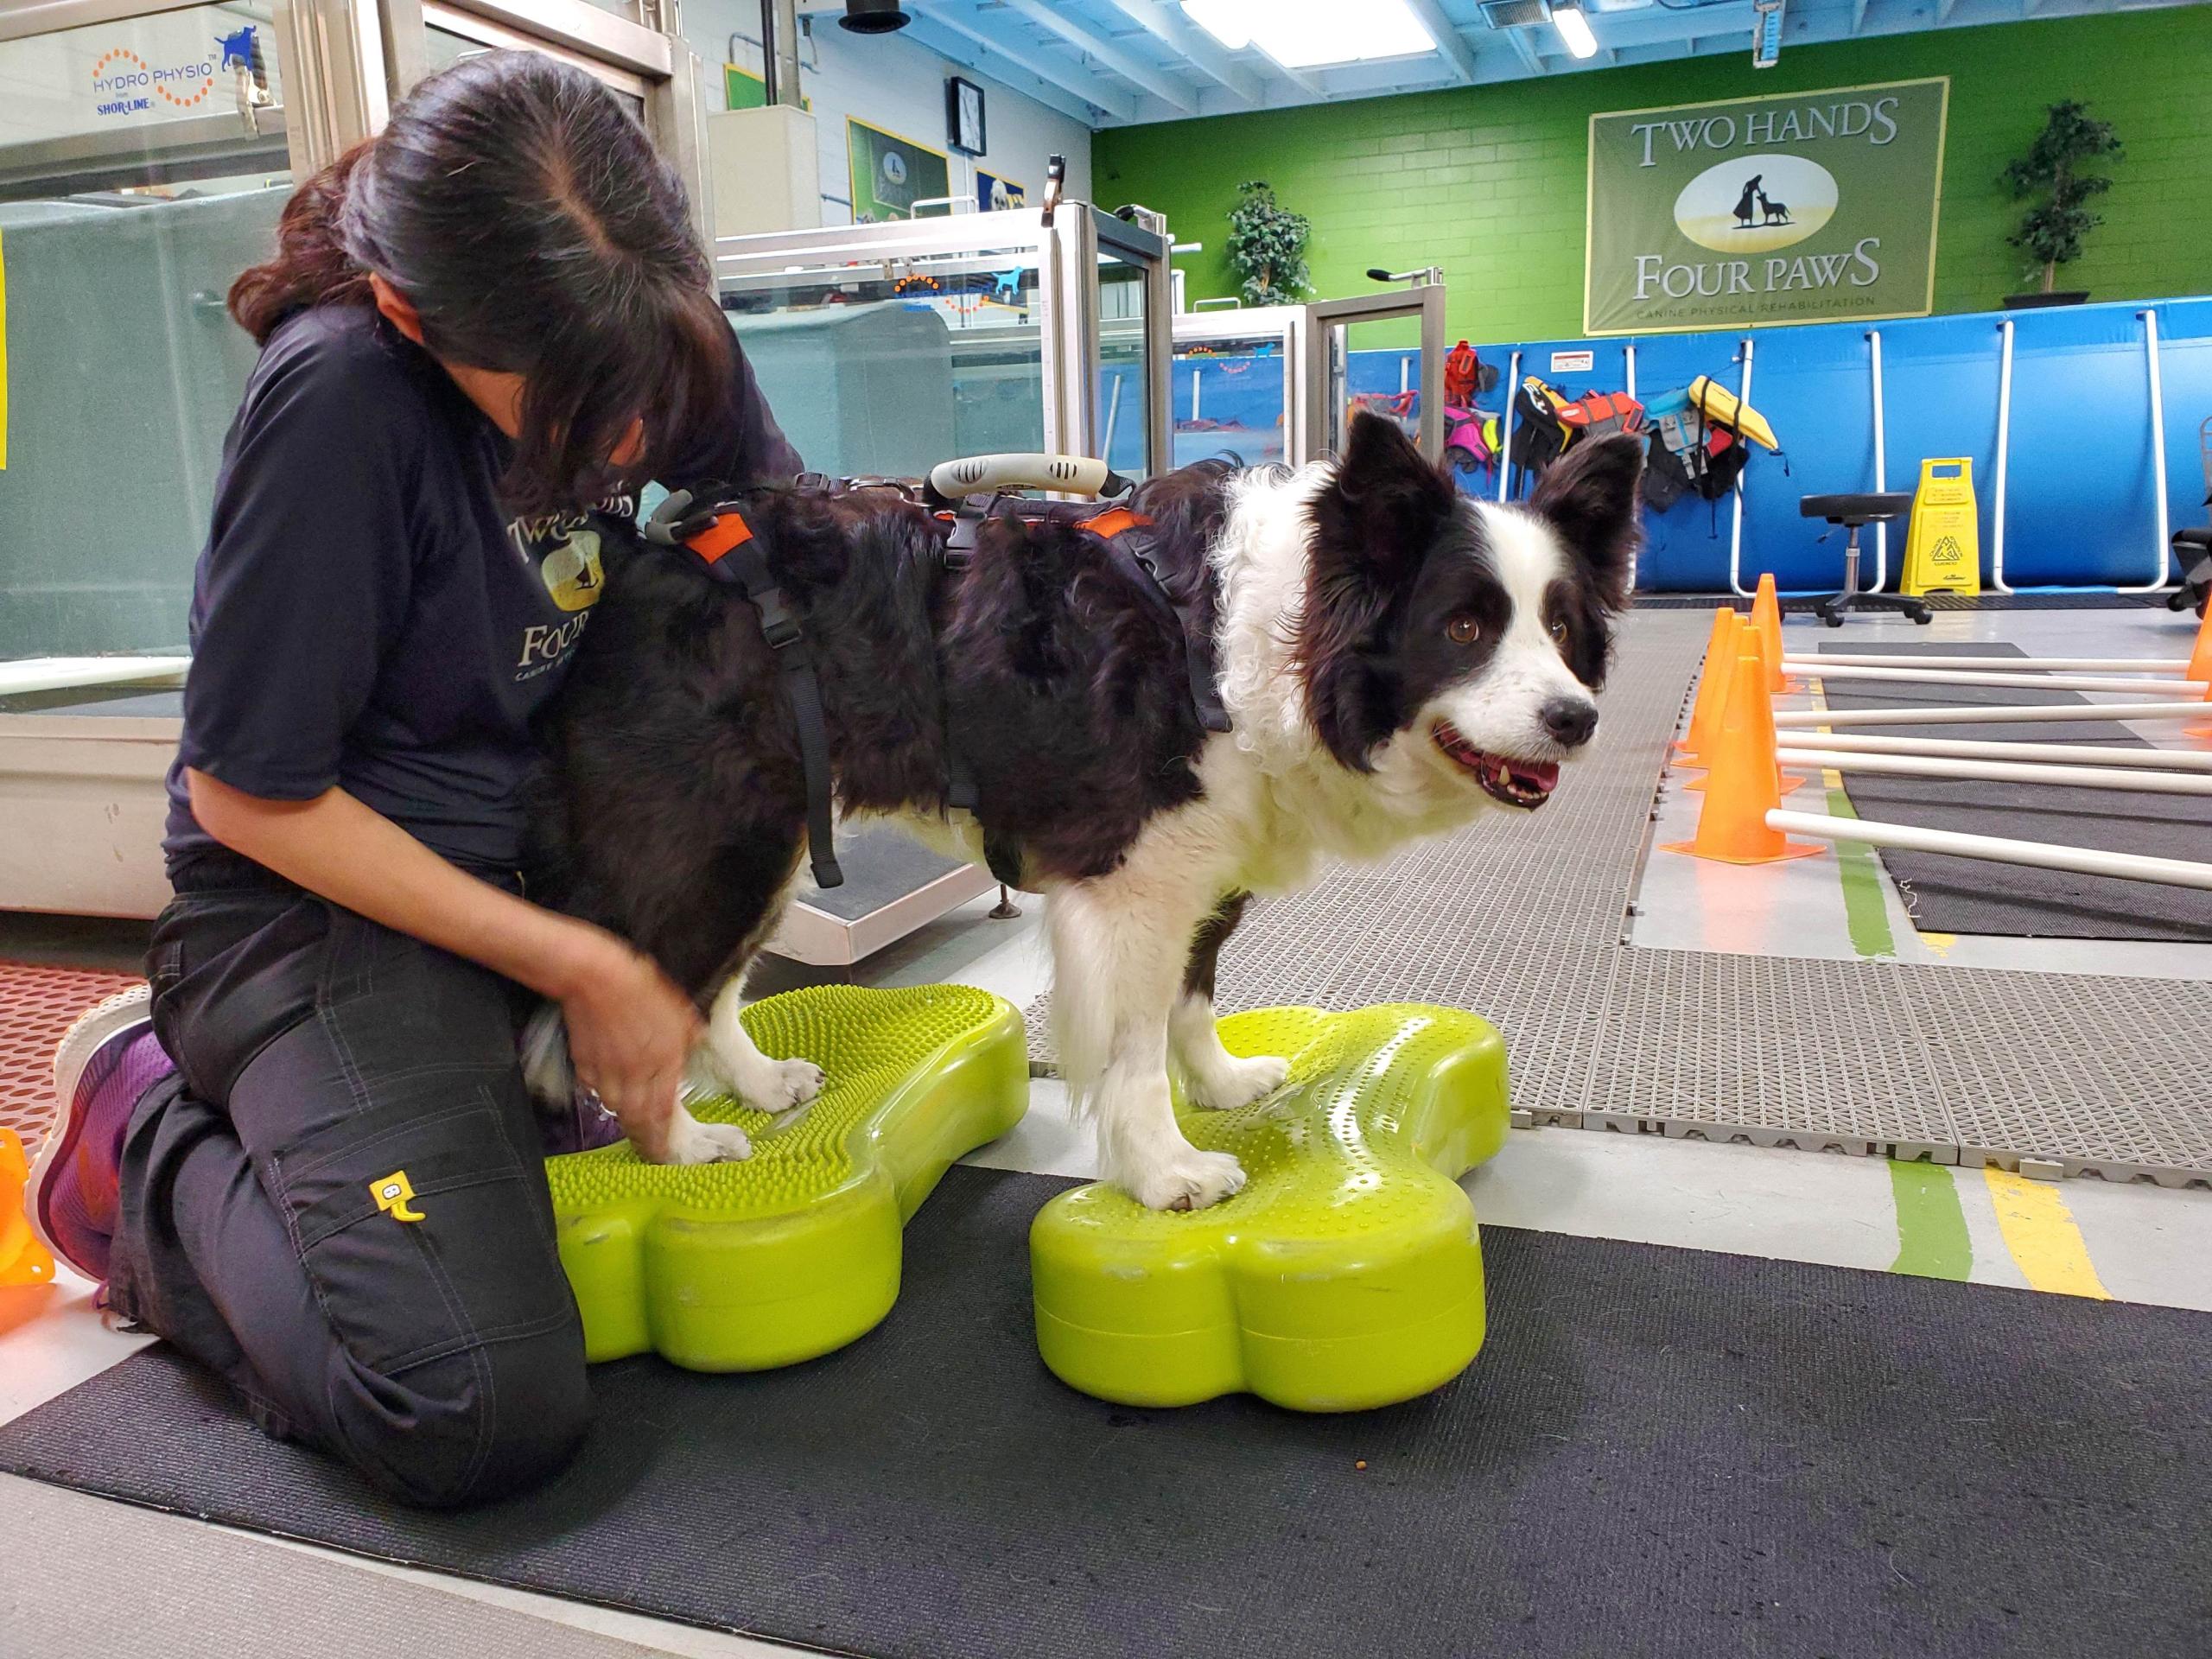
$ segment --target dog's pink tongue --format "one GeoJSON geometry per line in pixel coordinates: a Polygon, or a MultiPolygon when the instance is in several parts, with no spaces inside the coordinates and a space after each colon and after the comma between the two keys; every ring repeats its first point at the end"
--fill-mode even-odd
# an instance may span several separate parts
{"type": "Polygon", "coordinates": [[[1560,766],[1555,763],[1516,764],[1512,769],[1516,775],[1527,779],[1546,791],[1555,788],[1560,774],[1560,766]]]}

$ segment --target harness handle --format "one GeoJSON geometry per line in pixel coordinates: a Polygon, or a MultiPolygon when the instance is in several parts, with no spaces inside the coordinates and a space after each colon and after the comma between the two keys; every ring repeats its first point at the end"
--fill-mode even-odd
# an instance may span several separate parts
{"type": "Polygon", "coordinates": [[[1010,489],[1030,488],[1096,497],[1126,495],[1134,486],[1133,481],[1114,472],[1104,461],[1093,458],[1034,453],[1007,453],[959,459],[941,463],[929,473],[929,487],[945,501],[956,501],[972,495],[997,493],[1010,489]]]}

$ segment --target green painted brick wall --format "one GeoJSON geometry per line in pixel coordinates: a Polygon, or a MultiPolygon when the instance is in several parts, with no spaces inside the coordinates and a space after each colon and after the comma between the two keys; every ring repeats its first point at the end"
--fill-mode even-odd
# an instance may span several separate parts
{"type": "Polygon", "coordinates": [[[1236,292],[1224,257],[1226,215],[1240,181],[1262,177],[1314,223],[1310,254],[1317,296],[1371,291],[1365,268],[1441,264],[1449,286],[1450,332],[1484,341],[1571,336],[1580,333],[1587,117],[1597,111],[1947,74],[1953,79],[1937,252],[1936,310],[1986,310],[2024,286],[2020,255],[2005,242],[2020,209],[1995,181],[2005,163],[2028,146],[2050,102],[2077,96],[2116,125],[2127,147],[2082,257],[2062,270],[2062,285],[2088,289],[2100,300],[2212,292],[2212,5],[2182,9],[1942,31],[1786,50],[1776,70],[1753,72],[1750,52],[1495,86],[1106,130],[1094,143],[1095,194],[1103,203],[1137,201],[1165,212],[1179,238],[1204,241],[1204,252],[1184,257],[1192,300],[1236,292]]]}

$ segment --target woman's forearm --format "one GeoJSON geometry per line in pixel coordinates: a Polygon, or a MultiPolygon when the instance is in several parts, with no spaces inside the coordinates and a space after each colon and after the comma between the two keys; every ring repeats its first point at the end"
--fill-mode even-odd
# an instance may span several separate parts
{"type": "Polygon", "coordinates": [[[462,956],[556,1001],[568,998],[614,942],[597,929],[514,896],[458,868],[365,804],[336,787],[308,802],[277,801],[246,794],[203,772],[188,770],[193,816],[211,837],[311,892],[404,934],[462,956]]]}

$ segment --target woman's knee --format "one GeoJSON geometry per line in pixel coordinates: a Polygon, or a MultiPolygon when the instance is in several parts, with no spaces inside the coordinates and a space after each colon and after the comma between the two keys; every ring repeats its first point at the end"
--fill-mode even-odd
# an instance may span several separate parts
{"type": "Polygon", "coordinates": [[[356,1371],[338,1413],[341,1453],[378,1487],[410,1503],[437,1509],[461,1506],[526,1490],[554,1476],[571,1458],[588,1426],[591,1407],[579,1333],[574,1326],[536,1338],[480,1344],[430,1360],[389,1377],[356,1371]]]}

